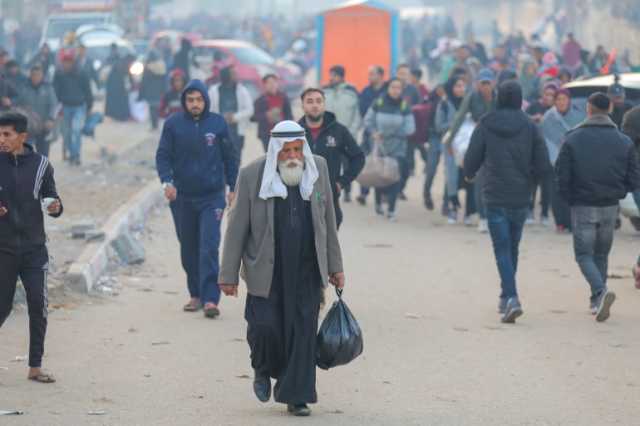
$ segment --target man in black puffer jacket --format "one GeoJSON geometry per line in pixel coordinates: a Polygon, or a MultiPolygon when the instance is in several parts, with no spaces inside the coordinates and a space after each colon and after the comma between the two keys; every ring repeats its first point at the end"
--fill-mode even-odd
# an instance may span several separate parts
{"type": "Polygon", "coordinates": [[[464,176],[469,182],[475,177],[479,169],[483,167],[483,183],[482,188],[487,210],[487,218],[502,286],[499,307],[503,322],[512,323],[523,313],[516,287],[516,275],[518,264],[519,246],[528,212],[534,184],[551,170],[546,146],[544,140],[537,127],[521,109],[522,101],[522,90],[518,81],[510,80],[501,84],[498,90],[497,109],[483,117],[473,133],[464,163],[464,176]]]}
{"type": "Polygon", "coordinates": [[[46,158],[34,152],[33,148],[25,143],[27,136],[27,118],[20,113],[8,112],[0,116],[0,328],[11,312],[18,277],[20,277],[26,292],[30,325],[29,380],[52,384],[54,380],[52,376],[41,371],[41,367],[47,323],[47,287],[46,280],[49,258],[46,246],[46,236],[44,228],[43,206],[51,217],[59,217],[62,213],[63,208],[56,190],[52,167],[46,158]]]}
{"type": "Polygon", "coordinates": [[[610,109],[610,99],[603,93],[595,93],[589,97],[587,108],[588,119],[568,133],[556,163],[556,172],[560,195],[568,201],[571,207],[575,258],[591,288],[591,310],[599,323],[609,318],[611,305],[615,300],[616,294],[607,290],[608,257],[612,246],[619,203],[629,193],[640,189],[640,170],[637,153],[633,142],[619,130],[607,113],[610,109]]]}

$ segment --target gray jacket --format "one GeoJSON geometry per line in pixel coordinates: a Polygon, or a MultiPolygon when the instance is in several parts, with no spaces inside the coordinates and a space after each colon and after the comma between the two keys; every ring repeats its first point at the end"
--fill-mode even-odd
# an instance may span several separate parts
{"type": "Polygon", "coordinates": [[[389,97],[384,95],[375,101],[368,111],[365,117],[365,129],[371,133],[379,132],[382,136],[381,155],[399,158],[406,158],[408,138],[415,132],[415,120],[410,106],[404,101],[397,103],[390,102],[389,97]]]}
{"type": "MultiPolygon", "coordinates": [[[[247,284],[248,294],[265,298],[269,296],[272,282],[275,254],[274,219],[275,199],[262,200],[259,195],[266,159],[262,157],[242,169],[236,185],[236,198],[231,207],[225,235],[218,282],[228,284],[239,284],[239,274],[247,284]]],[[[338,238],[332,191],[326,162],[322,157],[314,156],[319,172],[319,177],[314,186],[314,190],[310,200],[313,222],[317,260],[323,283],[326,287],[329,274],[343,272],[342,256],[338,238]]]]}
{"type": "Polygon", "coordinates": [[[30,82],[22,87],[20,94],[19,105],[38,115],[41,121],[45,121],[49,120],[54,121],[56,116],[58,102],[53,87],[48,83],[44,82],[35,88],[30,82]]]}
{"type": "Polygon", "coordinates": [[[334,86],[328,86],[323,89],[326,98],[325,102],[326,110],[334,113],[338,122],[348,128],[353,137],[357,140],[358,132],[362,124],[362,120],[360,112],[359,95],[357,91],[353,86],[346,83],[341,83],[334,86]]]}

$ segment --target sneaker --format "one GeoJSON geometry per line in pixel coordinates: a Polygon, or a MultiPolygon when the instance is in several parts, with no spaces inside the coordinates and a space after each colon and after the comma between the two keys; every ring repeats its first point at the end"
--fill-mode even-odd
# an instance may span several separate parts
{"type": "Polygon", "coordinates": [[[533,212],[530,212],[525,222],[525,225],[531,225],[535,224],[535,220],[533,212]]]}
{"type": "Polygon", "coordinates": [[[482,219],[479,221],[478,228],[478,232],[483,234],[488,233],[489,229],[488,228],[488,222],[486,219],[482,219]]]}
{"type": "Polygon", "coordinates": [[[404,192],[400,192],[399,196],[398,194],[398,199],[402,201],[407,201],[408,199],[404,192]]]}
{"type": "Polygon", "coordinates": [[[359,205],[364,206],[366,205],[366,197],[362,195],[358,195],[360,196],[356,197],[356,200],[359,205]]]}
{"type": "Polygon", "coordinates": [[[388,212],[387,215],[387,217],[389,221],[394,223],[397,222],[397,218],[394,212],[388,212]]]}
{"type": "Polygon", "coordinates": [[[522,307],[517,297],[512,298],[508,299],[504,314],[501,320],[503,323],[510,324],[515,324],[516,319],[523,315],[522,307]]]}
{"type": "Polygon", "coordinates": [[[299,417],[306,417],[311,415],[311,409],[306,405],[308,404],[288,404],[287,411],[293,415],[299,417]]]}
{"type": "Polygon", "coordinates": [[[549,218],[544,216],[543,216],[540,221],[540,225],[544,227],[549,227],[551,226],[551,222],[549,218]]]}
{"type": "Polygon", "coordinates": [[[610,316],[610,309],[616,298],[616,294],[608,290],[603,290],[596,300],[597,304],[596,321],[599,322],[603,322],[607,320],[610,316]]]}
{"type": "Polygon", "coordinates": [[[499,300],[498,309],[498,313],[504,315],[506,312],[507,305],[508,299],[506,298],[501,297],[499,300]]]}
{"type": "Polygon", "coordinates": [[[590,311],[591,315],[597,315],[598,307],[597,302],[594,301],[590,301],[590,311]]]}
{"type": "Polygon", "coordinates": [[[463,222],[464,226],[471,227],[469,226],[473,226],[473,221],[471,216],[465,216],[463,222]]]}
{"type": "Polygon", "coordinates": [[[447,223],[452,225],[457,223],[457,211],[453,210],[450,210],[448,214],[448,216],[447,223]]]}
{"type": "Polygon", "coordinates": [[[344,202],[346,203],[350,203],[352,201],[350,192],[346,192],[345,190],[344,195],[344,202]]]}
{"type": "Polygon", "coordinates": [[[384,215],[384,211],[382,205],[383,204],[376,204],[375,209],[376,214],[382,216],[384,215]]]}
{"type": "Polygon", "coordinates": [[[434,209],[434,203],[432,198],[430,194],[426,194],[424,200],[424,204],[426,209],[430,211],[433,211],[434,209]]]}

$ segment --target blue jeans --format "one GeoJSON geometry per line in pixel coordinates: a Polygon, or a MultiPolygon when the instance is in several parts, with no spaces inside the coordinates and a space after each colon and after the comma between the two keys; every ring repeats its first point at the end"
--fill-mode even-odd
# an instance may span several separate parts
{"type": "Polygon", "coordinates": [[[179,227],[178,233],[180,244],[182,265],[187,275],[188,289],[191,297],[200,299],[203,304],[211,302],[217,305],[220,299],[220,291],[218,285],[219,259],[219,248],[221,237],[220,227],[225,207],[224,191],[212,198],[204,199],[185,199],[185,197],[178,197],[179,211],[178,217],[179,227]]]}
{"type": "Polygon", "coordinates": [[[80,160],[82,137],[82,130],[85,122],[86,114],[86,105],[83,105],[77,106],[63,106],[63,118],[62,129],[64,144],[64,152],[69,154],[68,157],[71,160],[80,160]]]}
{"type": "Polygon", "coordinates": [[[504,208],[492,206],[487,206],[486,209],[489,231],[491,236],[497,265],[501,280],[501,285],[502,291],[500,297],[505,298],[517,297],[516,276],[518,266],[519,246],[521,240],[526,219],[529,211],[528,207],[520,208],[504,208]]]}
{"type": "Polygon", "coordinates": [[[456,163],[454,155],[450,153],[447,148],[443,147],[445,151],[444,155],[445,163],[446,186],[446,190],[447,198],[451,199],[452,198],[457,196],[459,188],[459,168],[456,163]]]}
{"type": "Polygon", "coordinates": [[[442,145],[439,137],[435,136],[432,136],[429,141],[429,145],[427,153],[426,175],[424,187],[424,192],[425,196],[431,194],[432,185],[436,175],[442,152],[442,145]]]}

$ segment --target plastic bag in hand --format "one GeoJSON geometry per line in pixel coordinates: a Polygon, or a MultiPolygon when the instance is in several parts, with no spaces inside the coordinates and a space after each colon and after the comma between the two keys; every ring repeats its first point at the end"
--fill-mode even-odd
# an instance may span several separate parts
{"type": "Polygon", "coordinates": [[[338,295],[338,299],[328,312],[321,325],[317,338],[317,346],[316,350],[318,367],[327,370],[334,367],[347,364],[359,356],[363,351],[363,338],[361,330],[356,320],[345,303],[342,299],[342,290],[337,290],[338,295]]]}

